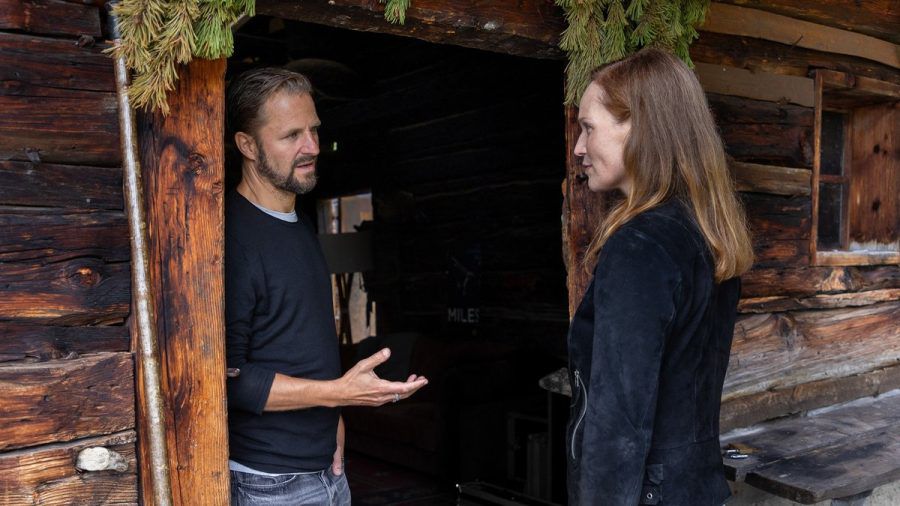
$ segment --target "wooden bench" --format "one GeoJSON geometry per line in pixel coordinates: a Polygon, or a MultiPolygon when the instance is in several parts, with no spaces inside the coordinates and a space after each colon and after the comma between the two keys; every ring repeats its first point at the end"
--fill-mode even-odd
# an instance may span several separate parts
{"type": "Polygon", "coordinates": [[[834,506],[862,506],[874,488],[900,479],[900,390],[895,390],[875,398],[866,398],[808,413],[804,416],[774,420],[744,429],[737,429],[722,435],[723,460],[728,478],[803,504],[810,504],[831,499],[834,506]]]}

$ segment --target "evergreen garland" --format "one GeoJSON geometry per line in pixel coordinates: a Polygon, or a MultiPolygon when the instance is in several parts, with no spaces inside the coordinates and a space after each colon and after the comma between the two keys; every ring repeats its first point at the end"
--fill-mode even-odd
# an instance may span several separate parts
{"type": "Polygon", "coordinates": [[[566,104],[577,104],[583,91],[589,82],[591,71],[599,66],[622,58],[646,46],[662,47],[671,51],[690,66],[694,66],[689,55],[689,45],[698,35],[696,27],[703,23],[709,4],[709,0],[555,0],[556,4],[563,8],[568,25],[561,37],[559,45],[568,55],[566,104]]]}

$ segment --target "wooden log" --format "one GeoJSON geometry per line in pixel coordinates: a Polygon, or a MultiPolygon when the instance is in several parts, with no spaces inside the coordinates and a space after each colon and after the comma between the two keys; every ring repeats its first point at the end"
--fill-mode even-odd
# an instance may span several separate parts
{"type": "Polygon", "coordinates": [[[124,326],[62,327],[54,326],[47,326],[10,322],[0,322],[0,360],[19,360],[27,358],[42,360],[56,359],[92,353],[107,352],[127,352],[130,348],[130,338],[128,328],[124,326]]]}
{"type": "Polygon", "coordinates": [[[791,414],[795,414],[864,397],[877,395],[900,388],[900,366],[894,366],[846,377],[834,377],[779,389],[764,391],[723,401],[721,410],[720,425],[723,431],[744,427],[763,421],[791,414]]]}
{"type": "MultiPolygon", "coordinates": [[[[223,177],[224,83],[225,59],[213,60],[196,60],[179,69],[180,79],[168,97],[171,112],[166,118],[157,112],[139,115],[138,122],[141,159],[150,243],[151,278],[157,286],[155,301],[164,395],[171,411],[165,416],[173,429],[168,432],[168,452],[174,503],[179,504],[225,504],[229,498],[225,389],[225,358],[223,284],[223,177]]],[[[151,497],[148,480],[142,480],[143,498],[151,497]]],[[[146,438],[142,438],[140,451],[147,456],[146,438]]],[[[139,403],[138,412],[142,421],[145,407],[139,403]]]]}
{"type": "Polygon", "coordinates": [[[752,125],[763,124],[770,125],[776,129],[773,133],[773,139],[780,135],[776,128],[785,126],[798,127],[806,127],[811,131],[814,124],[814,112],[812,108],[788,104],[779,104],[763,101],[723,95],[712,93],[706,93],[709,104],[718,125],[752,125]]]}
{"type": "Polygon", "coordinates": [[[813,154],[812,143],[813,130],[805,126],[776,125],[761,123],[755,124],[727,123],[719,125],[727,154],[740,161],[774,165],[784,165],[796,167],[812,167],[812,158],[813,154]]]}
{"type": "Polygon", "coordinates": [[[765,313],[789,311],[803,309],[833,309],[838,308],[866,306],[880,302],[900,300],[900,289],[894,288],[887,289],[831,294],[823,294],[806,297],[787,297],[783,296],[757,297],[741,299],[738,305],[738,311],[742,313],[765,313]]]}
{"type": "Polygon", "coordinates": [[[807,77],[816,69],[829,69],[900,84],[900,76],[894,68],[869,60],[850,56],[807,49],[790,44],[784,44],[760,39],[708,32],[700,32],[700,36],[690,47],[690,55],[693,61],[745,69],[757,72],[780,74],[807,77]]]}
{"type": "Polygon", "coordinates": [[[409,4],[404,25],[393,25],[384,20],[382,4],[365,0],[311,0],[298,3],[291,0],[262,0],[257,3],[256,13],[343,28],[413,37],[437,43],[447,43],[484,50],[537,58],[559,57],[561,53],[557,46],[558,35],[566,28],[561,10],[551,3],[538,0],[498,0],[491,2],[480,2],[472,0],[423,0],[409,4]]]}
{"type": "Polygon", "coordinates": [[[111,57],[102,53],[105,45],[80,46],[69,40],[10,33],[0,33],[0,93],[7,95],[50,96],[71,96],[71,90],[115,92],[111,57]]]}
{"type": "Polygon", "coordinates": [[[752,235],[757,241],[791,240],[808,239],[810,235],[810,199],[806,197],[788,197],[771,195],[760,193],[739,193],[745,209],[752,235]]]}
{"type": "Polygon", "coordinates": [[[748,163],[731,160],[729,166],[735,180],[736,190],[744,192],[755,192],[791,196],[810,196],[811,171],[807,169],[785,167],[748,163]]]}
{"type": "Polygon", "coordinates": [[[73,212],[31,208],[10,208],[0,207],[0,262],[23,261],[53,262],[87,256],[96,257],[108,262],[127,261],[130,256],[127,225],[122,211],[73,212]]]}
{"type": "Polygon", "coordinates": [[[96,92],[85,98],[84,93],[68,98],[58,97],[0,96],[0,129],[4,134],[0,139],[0,159],[10,159],[27,161],[112,166],[119,165],[121,158],[115,94],[96,92]]]}
{"type": "Polygon", "coordinates": [[[886,302],[860,308],[794,312],[741,316],[736,324],[731,360],[725,382],[723,401],[771,389],[782,388],[828,378],[855,375],[900,362],[900,329],[897,325],[896,315],[900,313],[900,302],[886,302]]]}
{"type": "Polygon", "coordinates": [[[122,168],[80,166],[47,164],[37,164],[30,162],[0,161],[0,206],[22,206],[63,207],[83,209],[114,209],[119,210],[123,209],[122,186],[122,168]]]}
{"type": "Polygon", "coordinates": [[[809,240],[771,240],[764,238],[756,238],[754,241],[754,268],[766,268],[779,267],[783,268],[794,267],[801,267],[809,265],[809,240]]]}
{"type": "Polygon", "coordinates": [[[131,353],[100,353],[79,358],[33,363],[9,363],[0,365],[0,395],[4,400],[4,408],[0,414],[0,451],[55,442],[64,442],[91,436],[114,433],[134,427],[134,386],[130,380],[133,376],[133,363],[131,353]]]}
{"type": "Polygon", "coordinates": [[[48,323],[62,325],[80,325],[101,324],[105,322],[121,322],[129,313],[130,287],[130,272],[128,263],[106,263],[96,258],[85,257],[45,265],[30,263],[0,263],[0,320],[16,319],[32,323],[48,323]]]}
{"type": "Polygon", "coordinates": [[[815,258],[815,264],[821,266],[855,266],[878,265],[895,265],[900,264],[900,252],[888,250],[868,250],[854,251],[817,251],[815,258]]]}
{"type": "Polygon", "coordinates": [[[71,36],[86,35],[97,37],[101,36],[100,17],[99,9],[96,7],[58,0],[0,0],[0,29],[7,30],[19,30],[34,33],[71,36]]]}
{"type": "Polygon", "coordinates": [[[788,1],[752,0],[717,0],[722,3],[739,5],[841,29],[856,32],[900,44],[900,17],[895,3],[890,0],[873,0],[849,4],[842,0],[788,1]]]}
{"type": "Polygon", "coordinates": [[[69,443],[48,445],[0,454],[0,502],[6,505],[36,504],[58,506],[68,506],[74,504],[138,504],[136,466],[134,449],[136,437],[134,431],[129,430],[110,435],[84,439],[69,443]],[[126,457],[129,469],[123,473],[112,471],[82,473],[77,471],[74,464],[80,451],[93,447],[106,447],[126,457]]]}
{"type": "Polygon", "coordinates": [[[797,76],[766,73],[755,73],[745,69],[725,66],[718,64],[712,64],[697,62],[694,70],[704,90],[711,93],[749,98],[759,100],[782,103],[790,103],[809,107],[813,107],[813,92],[812,79],[797,76]]]}
{"type": "Polygon", "coordinates": [[[892,288],[900,288],[900,270],[893,266],[883,266],[879,267],[814,267],[792,268],[766,268],[754,269],[742,276],[742,297],[755,297],[785,295],[814,295],[820,292],[851,292],[892,288]]]}
{"type": "Polygon", "coordinates": [[[821,51],[843,54],[864,58],[889,65],[895,68],[900,68],[900,49],[896,44],[865,35],[821,25],[760,10],[712,2],[701,30],[706,31],[759,38],[821,51]]]}

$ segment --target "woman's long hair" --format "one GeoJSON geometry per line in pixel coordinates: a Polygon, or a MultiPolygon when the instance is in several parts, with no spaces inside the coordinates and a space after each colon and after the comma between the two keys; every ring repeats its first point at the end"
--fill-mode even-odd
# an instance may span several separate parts
{"type": "Polygon", "coordinates": [[[726,161],[724,149],[702,88],[691,70],[682,62],[663,50],[647,48],[621,60],[595,70],[591,79],[602,88],[601,99],[603,104],[619,122],[631,119],[631,129],[625,144],[623,157],[626,174],[631,178],[631,187],[624,200],[611,211],[598,227],[585,257],[585,266],[589,268],[594,265],[604,244],[613,233],[632,218],[672,198],[677,198],[689,205],[715,261],[715,278],[717,282],[741,275],[749,269],[753,260],[753,251],[742,206],[736,196],[726,161]]]}

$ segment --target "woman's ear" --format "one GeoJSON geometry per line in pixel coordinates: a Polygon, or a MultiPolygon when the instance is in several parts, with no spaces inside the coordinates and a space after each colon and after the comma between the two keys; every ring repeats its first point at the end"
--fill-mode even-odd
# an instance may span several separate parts
{"type": "Polygon", "coordinates": [[[243,132],[237,132],[234,137],[235,143],[238,149],[242,154],[246,158],[253,161],[256,161],[258,156],[257,149],[257,145],[253,137],[243,132]]]}

